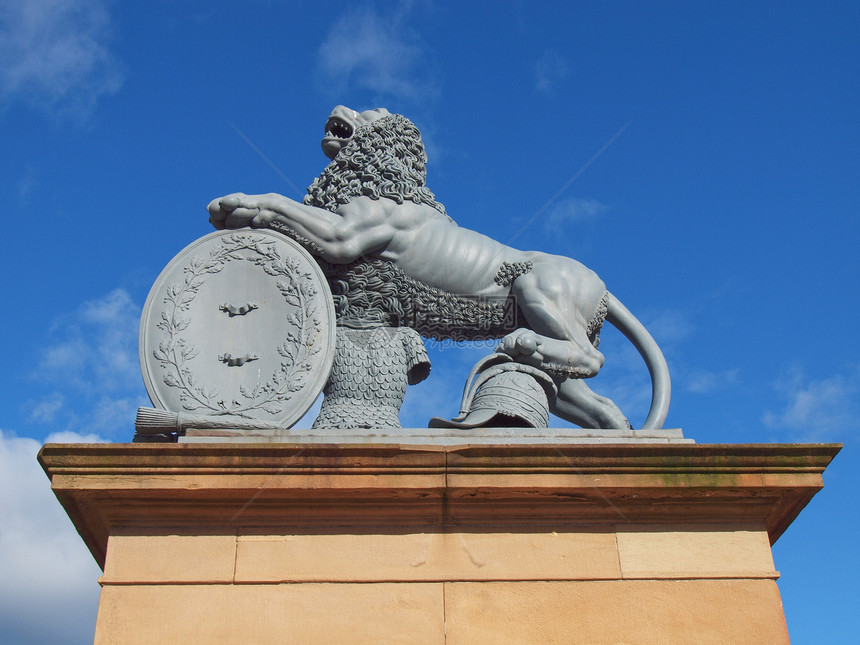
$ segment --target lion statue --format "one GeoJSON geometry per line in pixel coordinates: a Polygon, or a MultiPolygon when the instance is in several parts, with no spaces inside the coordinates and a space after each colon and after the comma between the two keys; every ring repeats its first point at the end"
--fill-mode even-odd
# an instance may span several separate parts
{"type": "Polygon", "coordinates": [[[334,286],[339,317],[371,312],[385,319],[384,324],[408,326],[428,337],[467,340],[501,338],[500,351],[549,373],[559,385],[551,412],[584,428],[629,428],[626,417],[611,400],[594,393],[583,380],[599,372],[605,359],[598,349],[600,326],[608,320],[632,342],[644,359],[652,379],[652,403],[643,429],[661,428],[669,409],[670,383],[666,362],[658,346],[642,324],[612,295],[595,273],[574,259],[533,251],[518,251],[475,231],[457,226],[426,185],[426,155],[419,131],[410,121],[383,108],[359,112],[337,105],[326,122],[322,149],[331,162],[309,188],[302,204],[278,194],[252,195],[236,193],[213,200],[207,207],[214,228],[267,227],[282,232],[303,244],[320,262],[334,286]]]}

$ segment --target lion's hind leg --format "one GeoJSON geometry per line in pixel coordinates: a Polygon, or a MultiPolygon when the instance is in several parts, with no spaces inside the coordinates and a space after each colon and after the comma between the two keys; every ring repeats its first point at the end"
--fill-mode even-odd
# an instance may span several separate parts
{"type": "Polygon", "coordinates": [[[583,428],[616,429],[630,429],[631,425],[619,408],[609,399],[594,393],[581,379],[566,379],[559,384],[559,392],[551,411],[558,416],[578,425],[583,428]]]}
{"type": "Polygon", "coordinates": [[[547,261],[535,262],[533,270],[516,278],[512,284],[511,295],[515,298],[517,307],[524,315],[526,329],[517,329],[503,339],[502,349],[518,360],[536,365],[549,372],[562,376],[582,378],[596,375],[604,363],[603,356],[594,346],[588,337],[587,326],[605,292],[604,284],[589,270],[571,260],[549,256],[547,261]]]}

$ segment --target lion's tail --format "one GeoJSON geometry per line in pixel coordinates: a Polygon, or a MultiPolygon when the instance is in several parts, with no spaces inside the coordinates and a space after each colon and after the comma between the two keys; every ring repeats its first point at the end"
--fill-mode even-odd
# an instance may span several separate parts
{"type": "Polygon", "coordinates": [[[643,358],[648,368],[652,383],[652,398],[649,413],[642,427],[644,429],[661,429],[667,416],[671,394],[671,385],[668,367],[662,352],[656,342],[641,322],[612,294],[608,292],[607,297],[608,312],[606,319],[622,333],[632,343],[643,358]]]}

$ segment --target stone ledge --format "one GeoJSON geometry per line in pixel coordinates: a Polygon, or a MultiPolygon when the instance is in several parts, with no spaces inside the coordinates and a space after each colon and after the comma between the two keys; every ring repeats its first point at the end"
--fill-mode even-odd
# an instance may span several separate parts
{"type": "Polygon", "coordinates": [[[38,457],[52,481],[52,487],[99,564],[104,566],[108,536],[124,529],[139,533],[154,528],[194,529],[199,534],[221,535],[241,530],[248,533],[367,534],[530,532],[616,525],[620,518],[631,527],[666,523],[681,531],[684,526],[719,523],[767,531],[772,544],[822,485],[821,473],[842,446],[834,444],[790,445],[709,445],[705,444],[649,445],[491,445],[466,447],[369,445],[135,444],[47,444],[38,457]]]}
{"type": "Polygon", "coordinates": [[[243,431],[239,430],[204,430],[188,429],[183,436],[178,437],[178,443],[276,443],[299,444],[394,444],[406,446],[436,445],[450,447],[490,444],[566,445],[570,444],[631,443],[686,444],[695,442],[684,437],[681,429],[660,429],[642,430],[618,429],[540,428],[455,428],[409,428],[385,430],[358,430],[324,429],[306,430],[288,429],[243,431]]]}

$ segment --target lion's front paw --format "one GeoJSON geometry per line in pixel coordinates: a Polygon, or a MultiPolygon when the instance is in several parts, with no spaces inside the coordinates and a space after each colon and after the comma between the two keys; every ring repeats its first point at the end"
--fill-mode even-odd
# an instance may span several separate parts
{"type": "Polygon", "coordinates": [[[543,356],[539,350],[541,343],[541,337],[534,332],[528,329],[520,328],[509,334],[503,338],[497,351],[504,352],[519,362],[525,363],[535,366],[539,366],[543,360],[543,356]]]}
{"type": "Polygon", "coordinates": [[[236,193],[213,200],[207,207],[210,217],[210,221],[216,229],[235,229],[255,225],[255,220],[260,214],[260,209],[251,198],[243,193],[236,193]]]}

